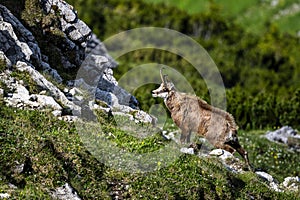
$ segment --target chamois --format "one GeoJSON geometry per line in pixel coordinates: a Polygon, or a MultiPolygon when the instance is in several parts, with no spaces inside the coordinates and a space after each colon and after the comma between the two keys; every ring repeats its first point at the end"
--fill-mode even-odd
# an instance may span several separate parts
{"type": "Polygon", "coordinates": [[[193,132],[206,138],[214,147],[223,149],[233,153],[236,151],[243,157],[250,170],[251,170],[247,153],[241,146],[238,141],[237,132],[238,126],[237,126],[233,117],[230,113],[210,105],[199,97],[178,92],[171,81],[167,80],[167,75],[162,75],[162,69],[160,69],[160,74],[162,82],[159,88],[152,91],[152,97],[162,97],[166,106],[170,112],[172,118],[175,123],[182,131],[180,139],[181,143],[185,142],[189,143],[191,134],[193,132]]]}

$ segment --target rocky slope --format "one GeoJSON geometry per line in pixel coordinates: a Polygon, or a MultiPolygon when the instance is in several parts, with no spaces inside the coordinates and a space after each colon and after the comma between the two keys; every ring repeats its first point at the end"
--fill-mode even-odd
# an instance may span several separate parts
{"type": "Polygon", "coordinates": [[[41,0],[39,1],[25,1],[24,5],[25,9],[20,13],[15,10],[11,10],[0,4],[0,58],[2,60],[1,75],[1,88],[2,94],[7,105],[21,108],[40,109],[51,108],[54,115],[61,117],[65,115],[72,115],[71,111],[80,115],[81,107],[85,106],[82,90],[92,91],[91,95],[96,96],[88,101],[95,101],[89,104],[91,109],[97,108],[109,111],[119,111],[115,114],[122,114],[137,111],[140,118],[137,120],[151,122],[152,118],[148,115],[138,109],[138,102],[134,97],[123,89],[119,87],[117,82],[113,76],[112,68],[117,66],[116,62],[109,56],[100,40],[94,35],[89,27],[77,17],[77,13],[72,6],[61,0],[41,0]],[[94,105],[101,100],[109,109],[104,109],[103,106],[94,105]],[[77,75],[78,70],[88,76],[84,77],[77,75]],[[87,77],[93,80],[93,83],[87,83],[87,77]],[[22,15],[20,20],[14,15],[22,15]]]}

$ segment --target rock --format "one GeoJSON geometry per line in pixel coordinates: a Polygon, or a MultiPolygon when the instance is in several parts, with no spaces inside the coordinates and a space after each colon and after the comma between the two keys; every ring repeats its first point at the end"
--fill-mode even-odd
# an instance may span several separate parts
{"type": "MultiPolygon", "coordinates": [[[[0,51],[0,60],[4,61],[6,65],[6,67],[11,67],[12,65],[11,61],[7,58],[3,51],[0,51]]],[[[1,41],[1,37],[0,39],[1,41]]]]}
{"type": "Polygon", "coordinates": [[[266,138],[271,141],[286,144],[291,148],[300,149],[300,142],[299,144],[300,139],[300,135],[297,134],[297,131],[292,128],[288,126],[286,126],[274,131],[268,131],[265,135],[266,138]]]}
{"type": "Polygon", "coordinates": [[[274,182],[274,178],[269,174],[265,172],[261,171],[256,171],[255,173],[260,177],[269,182],[274,182]]]}
{"type": "Polygon", "coordinates": [[[300,191],[300,179],[297,175],[296,177],[286,177],[283,182],[282,184],[285,188],[286,190],[291,191],[297,192],[300,191]]]}
{"type": "Polygon", "coordinates": [[[64,200],[81,200],[81,199],[78,195],[76,191],[67,183],[66,183],[62,186],[57,188],[49,194],[55,199],[64,200]]]}
{"type": "Polygon", "coordinates": [[[14,99],[20,99],[18,100],[25,102],[23,101],[28,101],[30,97],[29,95],[29,91],[22,85],[20,85],[18,84],[16,88],[16,90],[12,97],[14,99]]]}
{"type": "MultiPolygon", "coordinates": [[[[25,60],[29,61],[30,57],[33,53],[27,44],[19,41],[14,31],[13,27],[10,23],[6,22],[1,22],[0,20],[0,36],[2,39],[0,47],[0,50],[4,52],[10,61],[14,64],[19,60],[25,60]]],[[[0,12],[1,10],[1,4],[0,6],[0,12]]]]}
{"type": "MultiPolygon", "coordinates": [[[[10,65],[16,65],[17,70],[21,71],[28,72],[35,83],[42,89],[46,91],[52,97],[39,96],[33,93],[31,97],[27,92],[21,90],[22,86],[12,86],[13,89],[20,87],[16,92],[11,92],[11,96],[7,95],[8,104],[16,107],[23,108],[27,107],[35,109],[40,109],[48,106],[55,110],[54,114],[58,116],[60,115],[58,111],[62,109],[61,107],[68,107],[76,113],[80,112],[80,106],[85,99],[82,93],[87,90],[91,97],[96,97],[96,100],[101,100],[106,102],[117,111],[130,115],[133,113],[132,119],[137,122],[145,122],[150,123],[156,120],[145,112],[139,110],[137,99],[119,86],[113,75],[112,68],[116,67],[117,63],[114,60],[108,53],[102,42],[92,33],[90,28],[83,22],[78,17],[76,12],[72,6],[62,0],[40,0],[41,6],[46,15],[55,14],[60,23],[59,27],[48,25],[41,27],[46,37],[54,30],[62,34],[62,39],[60,44],[53,47],[57,55],[61,56],[61,63],[67,69],[76,70],[81,64],[80,71],[87,77],[78,77],[74,83],[74,88],[67,92],[63,92],[47,79],[36,69],[40,70],[54,78],[56,82],[61,83],[64,81],[56,70],[51,68],[48,62],[53,58],[42,54],[33,34],[26,28],[22,24],[6,7],[0,5],[0,56],[10,65]],[[75,105],[72,101],[76,102],[80,105],[75,105]],[[83,83],[77,87],[78,82],[83,83]],[[60,102],[60,107],[56,102],[60,102]]],[[[89,101],[94,99],[87,99],[89,101]]]]}
{"type": "Polygon", "coordinates": [[[239,159],[234,157],[231,153],[225,150],[221,149],[213,149],[209,154],[209,156],[217,156],[220,160],[225,166],[228,170],[233,172],[235,173],[239,173],[243,171],[244,163],[239,160],[239,159]]]}
{"type": "Polygon", "coordinates": [[[294,148],[295,149],[300,150],[300,135],[296,135],[292,137],[290,137],[292,136],[288,137],[287,144],[290,148],[294,148]]]}
{"type": "Polygon", "coordinates": [[[269,188],[273,190],[278,192],[282,192],[282,189],[280,189],[279,185],[277,180],[276,180],[269,174],[265,172],[261,171],[256,171],[255,173],[261,178],[266,181],[268,182],[268,184],[269,188]]]}
{"type": "Polygon", "coordinates": [[[40,61],[41,59],[41,55],[40,50],[34,36],[32,34],[28,29],[24,27],[22,23],[4,6],[0,5],[0,18],[2,18],[2,22],[0,19],[0,35],[2,35],[2,39],[0,43],[3,42],[6,44],[0,45],[0,50],[4,52],[11,62],[14,64],[19,60],[31,62],[40,61]]]}
{"type": "Polygon", "coordinates": [[[183,153],[188,154],[192,154],[193,156],[194,152],[194,149],[192,148],[182,148],[179,150],[183,153]]]}
{"type": "Polygon", "coordinates": [[[43,95],[39,95],[35,94],[34,93],[33,98],[36,98],[36,100],[40,106],[41,107],[46,108],[50,108],[54,110],[62,110],[62,107],[52,98],[54,97],[43,95]]]}
{"type": "Polygon", "coordinates": [[[283,192],[283,191],[279,186],[277,183],[273,182],[269,183],[270,190],[271,189],[277,192],[283,192]]]}
{"type": "Polygon", "coordinates": [[[58,117],[62,115],[62,111],[60,110],[56,110],[52,111],[52,114],[56,117],[58,117]]]}
{"type": "Polygon", "coordinates": [[[0,193],[0,199],[9,199],[10,198],[10,194],[6,193],[0,193]]]}
{"type": "Polygon", "coordinates": [[[4,6],[0,5],[0,11],[3,21],[0,20],[0,53],[0,60],[2,56],[3,58],[2,52],[4,54],[6,62],[9,67],[16,64],[18,60],[21,61],[32,64],[36,65],[35,67],[44,69],[43,70],[47,73],[53,77],[57,82],[61,83],[62,79],[56,70],[52,69],[49,64],[43,61],[43,57],[37,42],[31,32],[23,26],[21,22],[4,6]]]}
{"type": "Polygon", "coordinates": [[[110,65],[109,68],[115,68],[117,66],[117,62],[108,54],[106,49],[102,42],[99,40],[95,34],[92,34],[90,39],[88,40],[86,50],[86,54],[89,55],[100,55],[106,57],[109,61],[110,65]]]}
{"type": "Polygon", "coordinates": [[[32,67],[23,62],[18,61],[16,66],[17,70],[22,71],[20,72],[24,71],[28,72],[35,83],[40,87],[48,91],[54,99],[62,104],[63,106],[68,107],[74,110],[78,110],[81,109],[72,102],[68,100],[64,93],[59,90],[54,84],[50,82],[42,75],[36,70],[32,68],[32,67]]]}
{"type": "MultiPolygon", "coordinates": [[[[91,33],[91,29],[82,21],[78,19],[77,14],[71,5],[70,5],[64,1],[60,0],[40,0],[42,6],[44,11],[49,14],[50,13],[57,13],[57,12],[62,16],[60,19],[62,31],[66,34],[67,38],[77,44],[80,50],[77,58],[82,61],[82,58],[80,58],[80,53],[82,56],[82,52],[83,52],[87,42],[90,38],[91,33]]],[[[77,62],[77,64],[81,64],[79,63],[77,62]]]]}

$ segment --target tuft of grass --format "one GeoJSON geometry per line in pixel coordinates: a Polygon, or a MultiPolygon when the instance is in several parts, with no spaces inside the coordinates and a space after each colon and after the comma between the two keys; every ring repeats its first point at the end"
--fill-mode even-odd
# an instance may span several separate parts
{"type": "Polygon", "coordinates": [[[0,73],[4,71],[6,68],[6,64],[5,60],[0,59],[0,73]]]}
{"type": "Polygon", "coordinates": [[[37,94],[42,91],[43,88],[42,88],[36,84],[36,82],[32,79],[31,75],[27,72],[13,71],[11,74],[11,76],[15,78],[20,81],[21,79],[24,83],[24,86],[27,88],[31,95],[32,94],[37,94]]]}

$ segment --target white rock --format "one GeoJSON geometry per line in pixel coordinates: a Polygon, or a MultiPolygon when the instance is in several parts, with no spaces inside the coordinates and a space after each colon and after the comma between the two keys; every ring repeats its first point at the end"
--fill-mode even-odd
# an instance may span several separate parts
{"type": "Polygon", "coordinates": [[[43,108],[49,107],[55,110],[62,110],[62,107],[52,98],[54,97],[43,95],[34,95],[35,98],[37,98],[37,102],[42,106],[40,107],[45,107],[43,108]]]}
{"type": "Polygon", "coordinates": [[[277,192],[283,192],[283,190],[279,188],[279,185],[277,183],[273,182],[272,181],[269,185],[269,187],[273,190],[277,192]]]}
{"type": "Polygon", "coordinates": [[[82,91],[79,89],[75,87],[71,89],[70,89],[69,93],[73,96],[77,95],[75,94],[83,95],[82,91]]]}
{"type": "Polygon", "coordinates": [[[220,156],[224,154],[224,150],[220,149],[216,149],[212,150],[209,154],[209,155],[214,156],[220,156]]]}
{"type": "Polygon", "coordinates": [[[10,198],[10,195],[7,193],[0,193],[0,199],[6,199],[10,198]]]}
{"type": "Polygon", "coordinates": [[[60,110],[56,110],[52,111],[52,114],[56,117],[61,116],[62,115],[62,111],[60,110]]]}
{"type": "Polygon", "coordinates": [[[28,101],[30,97],[29,95],[29,91],[23,86],[21,85],[17,85],[17,87],[15,93],[14,92],[12,98],[15,99],[20,99],[22,101],[28,101]]]}
{"type": "Polygon", "coordinates": [[[300,190],[300,177],[296,176],[297,177],[286,177],[283,182],[282,185],[287,189],[291,191],[296,191],[296,192],[300,190]]]}
{"type": "Polygon", "coordinates": [[[274,182],[274,178],[269,174],[265,172],[261,171],[256,171],[255,173],[260,177],[268,181],[269,182],[274,182]]]}
{"type": "Polygon", "coordinates": [[[80,110],[80,108],[73,103],[74,102],[69,101],[62,91],[59,90],[54,84],[50,82],[42,75],[36,70],[31,67],[24,62],[18,61],[16,65],[17,70],[21,71],[25,71],[29,73],[34,82],[36,82],[36,84],[42,88],[43,88],[48,91],[55,100],[60,102],[63,105],[73,110],[80,110]]]}
{"type": "Polygon", "coordinates": [[[188,154],[194,154],[194,149],[192,148],[184,148],[186,147],[182,148],[179,150],[183,153],[188,154]]]}

